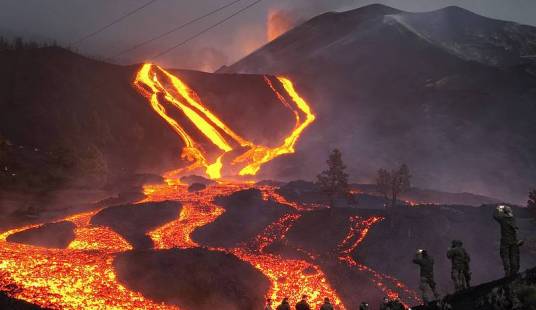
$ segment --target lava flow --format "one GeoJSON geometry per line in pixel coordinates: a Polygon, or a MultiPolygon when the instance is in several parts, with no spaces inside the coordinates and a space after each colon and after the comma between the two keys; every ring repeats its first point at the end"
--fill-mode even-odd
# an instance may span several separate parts
{"type": "Polygon", "coordinates": [[[171,127],[179,136],[184,144],[181,158],[191,163],[188,167],[169,173],[168,177],[189,171],[204,168],[207,176],[211,178],[220,178],[223,165],[223,156],[239,147],[243,147],[246,151],[232,160],[231,165],[239,168],[238,175],[255,175],[260,169],[262,165],[283,154],[294,153],[294,147],[298,139],[307,126],[314,121],[315,117],[306,101],[298,94],[290,80],[282,77],[277,78],[281,86],[292,100],[293,104],[289,103],[285,97],[278,92],[269,77],[265,77],[265,81],[281,103],[295,115],[296,122],[293,130],[280,145],[273,147],[258,145],[240,136],[207,108],[196,93],[178,77],[155,65],[149,64],[144,64],[137,74],[134,84],[137,88],[149,101],[152,107],[171,127]],[[221,151],[212,161],[208,159],[209,155],[185,128],[167,111],[165,106],[169,106],[182,112],[186,118],[192,123],[205,138],[221,151]],[[306,115],[303,120],[300,114],[306,115]]]}
{"type": "MultiPolygon", "coordinates": [[[[274,300],[280,300],[287,296],[293,302],[297,302],[299,297],[304,294],[309,295],[312,305],[320,305],[324,297],[329,297],[339,309],[345,309],[340,299],[327,280],[321,269],[312,263],[296,259],[286,259],[276,255],[265,253],[265,248],[275,241],[284,239],[286,233],[294,222],[301,216],[297,213],[291,213],[283,216],[277,221],[270,225],[252,241],[239,247],[230,249],[210,248],[210,250],[223,251],[233,254],[242,260],[249,263],[264,274],[272,283],[270,290],[266,295],[274,300]]],[[[158,201],[170,199],[181,201],[184,205],[183,209],[178,219],[155,230],[149,234],[153,239],[158,248],[167,249],[175,247],[182,248],[198,247],[199,245],[191,240],[190,234],[196,229],[213,221],[225,211],[213,202],[215,196],[228,195],[235,191],[251,187],[251,185],[243,184],[221,184],[210,186],[201,193],[191,193],[187,191],[187,186],[178,184],[170,185],[166,184],[145,186],[145,191],[148,197],[146,201],[158,201]]],[[[274,188],[267,186],[259,187],[265,199],[276,196],[274,188]]],[[[287,203],[282,196],[278,196],[279,202],[287,203]]],[[[301,209],[295,204],[289,204],[297,209],[301,209]]]]}
{"type": "Polygon", "coordinates": [[[117,282],[112,263],[117,253],[131,249],[130,245],[120,236],[108,228],[91,226],[88,221],[97,212],[89,212],[64,219],[74,222],[76,226],[75,232],[76,238],[71,243],[67,249],[50,249],[23,244],[7,242],[6,238],[13,233],[33,227],[38,225],[29,226],[8,231],[0,235],[0,270],[2,276],[0,280],[0,289],[12,297],[28,301],[50,309],[174,309],[175,307],[154,302],[143,297],[140,293],[131,291],[117,282]]]}
{"type": "Polygon", "coordinates": [[[421,301],[417,294],[412,290],[408,288],[400,281],[393,277],[376,271],[362,264],[352,257],[352,255],[360,244],[365,238],[372,226],[383,220],[383,217],[375,216],[365,219],[358,216],[352,216],[350,219],[350,228],[348,233],[339,246],[339,260],[352,268],[356,268],[360,272],[366,273],[371,280],[384,294],[390,298],[400,298],[403,303],[407,306],[414,303],[420,303],[421,301]]]}
{"type": "MultiPolygon", "coordinates": [[[[0,270],[2,275],[0,289],[12,297],[25,300],[51,309],[176,309],[177,307],[152,301],[137,292],[130,290],[117,281],[112,262],[117,254],[131,249],[131,245],[111,229],[90,224],[90,220],[97,210],[65,218],[75,224],[75,238],[66,249],[48,249],[30,245],[7,242],[6,238],[13,233],[37,226],[29,226],[8,231],[0,235],[0,270]]],[[[317,263],[315,255],[308,255],[308,259],[289,259],[268,252],[267,248],[275,242],[286,240],[286,233],[309,207],[289,203],[270,186],[258,187],[265,199],[275,199],[279,202],[294,207],[295,211],[286,214],[268,226],[252,240],[234,248],[206,248],[215,251],[225,251],[250,264],[264,274],[271,282],[270,290],[265,295],[277,301],[287,296],[293,304],[301,295],[306,294],[315,308],[320,305],[324,297],[329,297],[338,309],[346,309],[338,295],[317,263]]],[[[178,200],[183,206],[178,218],[148,233],[154,242],[156,249],[189,248],[204,246],[193,241],[190,236],[195,229],[211,223],[224,213],[225,209],[215,204],[214,199],[218,196],[224,196],[255,186],[250,184],[223,183],[210,186],[200,192],[189,192],[186,185],[168,182],[162,184],[145,186],[146,201],[178,200]]],[[[403,300],[411,302],[418,299],[415,294],[396,279],[377,272],[353,259],[351,255],[365,237],[372,226],[383,219],[379,217],[366,218],[352,217],[351,228],[347,236],[341,243],[339,260],[361,272],[365,272],[377,287],[390,296],[402,295],[403,300]]]]}
{"type": "MultiPolygon", "coordinates": [[[[152,107],[172,128],[180,137],[184,143],[182,158],[190,162],[189,167],[166,174],[166,183],[144,186],[145,202],[169,200],[179,201],[183,206],[178,218],[155,229],[147,234],[153,241],[156,249],[204,247],[191,239],[192,233],[200,227],[211,224],[226,211],[214,202],[217,196],[227,196],[237,191],[253,187],[253,184],[220,182],[199,192],[189,192],[186,185],[171,177],[177,173],[202,168],[210,178],[219,178],[225,161],[223,156],[241,146],[247,151],[231,159],[231,165],[237,166],[240,175],[255,175],[263,164],[280,155],[294,152],[294,146],[303,131],[315,118],[308,105],[296,92],[290,80],[280,77],[276,79],[265,77],[265,82],[281,103],[293,113],[296,121],[293,130],[277,148],[257,145],[239,135],[205,107],[196,93],[177,77],[157,66],[145,64],[138,72],[134,83],[142,94],[148,98],[152,107]],[[169,106],[179,110],[221,153],[209,161],[209,155],[184,127],[165,110],[169,106]],[[278,89],[284,90],[287,96],[282,95],[278,89]],[[281,83],[276,88],[274,81],[281,83]]],[[[119,283],[113,268],[113,262],[118,254],[133,248],[121,235],[106,227],[92,225],[90,220],[99,210],[95,210],[62,219],[75,224],[75,238],[66,249],[49,249],[31,245],[7,242],[7,238],[14,233],[37,226],[33,225],[7,231],[0,235],[0,290],[15,298],[53,309],[177,309],[176,306],[155,302],[119,283]]],[[[322,303],[324,297],[329,297],[338,309],[346,309],[339,297],[316,262],[318,256],[307,253],[307,259],[291,259],[270,253],[267,249],[275,242],[284,240],[288,231],[303,213],[323,206],[287,202],[272,186],[258,186],[264,199],[287,205],[294,209],[266,227],[260,234],[251,240],[234,248],[206,248],[210,250],[227,252],[250,264],[264,274],[272,282],[266,296],[278,301],[287,296],[293,304],[304,294],[308,295],[310,302],[315,309],[322,303]]],[[[382,219],[374,217],[364,220],[356,217],[352,219],[352,226],[348,236],[341,244],[340,261],[371,274],[371,280],[389,295],[408,290],[394,278],[378,273],[352,259],[351,254],[365,237],[370,227],[382,219]],[[394,288],[386,288],[385,283],[391,283],[394,288]]]]}

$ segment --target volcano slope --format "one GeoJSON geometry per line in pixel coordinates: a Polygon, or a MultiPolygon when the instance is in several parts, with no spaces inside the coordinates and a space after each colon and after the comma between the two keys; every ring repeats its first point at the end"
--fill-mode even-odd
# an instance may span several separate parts
{"type": "Polygon", "coordinates": [[[220,72],[282,74],[291,77],[313,105],[319,116],[318,120],[311,128],[311,134],[305,137],[297,156],[273,163],[269,177],[276,179],[288,177],[310,179],[333,145],[340,147],[352,175],[369,181],[379,167],[393,167],[405,162],[414,173],[415,185],[434,184],[434,188],[451,192],[471,192],[518,203],[524,202],[529,187],[536,183],[536,146],[533,138],[536,133],[536,124],[532,117],[536,112],[536,67],[533,58],[523,56],[536,54],[536,28],[487,18],[456,7],[449,7],[429,13],[410,13],[379,5],[372,5],[346,12],[322,14],[298,26],[220,72]]]}
{"type": "MultiPolygon", "coordinates": [[[[0,146],[2,171],[0,175],[0,194],[4,197],[13,197],[13,201],[0,200],[1,211],[9,214],[33,204],[38,212],[58,204],[50,193],[60,189],[100,189],[125,191],[125,183],[138,173],[162,173],[183,164],[179,159],[184,144],[172,129],[154,110],[147,99],[132,84],[141,65],[119,66],[90,59],[58,47],[0,50],[0,146]]],[[[193,71],[169,70],[195,91],[205,105],[236,132],[254,143],[275,146],[294,128],[295,116],[281,102],[262,75],[216,75],[193,71]]],[[[177,119],[201,147],[210,151],[212,147],[193,125],[176,113],[177,119]]],[[[275,89],[285,94],[281,85],[274,83],[275,89]]],[[[106,197],[88,199],[95,201],[106,197]]]]}

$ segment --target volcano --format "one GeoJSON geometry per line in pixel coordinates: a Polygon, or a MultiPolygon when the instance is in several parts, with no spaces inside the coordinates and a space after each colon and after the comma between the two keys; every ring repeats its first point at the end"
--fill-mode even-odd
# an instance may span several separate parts
{"type": "Polygon", "coordinates": [[[437,11],[421,13],[404,12],[382,5],[372,5],[345,12],[333,12],[320,15],[296,27],[234,64],[223,68],[218,72],[283,74],[291,77],[308,96],[319,116],[297,155],[284,161],[274,162],[274,178],[282,178],[290,173],[307,179],[314,176],[309,172],[322,161],[328,149],[337,146],[341,148],[353,176],[369,180],[378,168],[406,163],[415,171],[415,184],[433,184],[439,189],[457,192],[473,192],[516,202],[523,202],[530,186],[536,183],[536,146],[534,142],[536,124],[533,120],[536,110],[536,64],[530,56],[536,54],[536,28],[519,24],[487,18],[457,7],[447,7],[437,11]]]}
{"type": "MultiPolygon", "coordinates": [[[[470,191],[518,201],[534,178],[535,150],[533,143],[536,81],[531,57],[535,28],[489,19],[455,7],[427,13],[407,13],[377,4],[347,12],[323,14],[291,30],[239,62],[215,74],[165,68],[149,63],[123,67],[83,57],[62,48],[35,48],[0,52],[0,111],[0,124],[1,194],[20,191],[24,200],[29,190],[44,194],[62,187],[124,191],[120,196],[88,203],[83,210],[70,206],[43,217],[34,207],[22,212],[1,208],[26,223],[13,223],[0,234],[0,302],[56,309],[260,309],[267,297],[277,303],[287,296],[294,305],[304,293],[315,309],[328,297],[338,310],[357,308],[363,300],[375,304],[384,297],[399,297],[405,305],[420,304],[418,271],[409,267],[416,248],[426,248],[436,260],[437,280],[442,294],[452,291],[445,251],[453,238],[463,239],[472,259],[473,282],[477,284],[502,276],[498,244],[499,230],[491,215],[499,201],[479,195],[413,189],[400,199],[412,199],[387,209],[374,184],[352,184],[347,202],[328,206],[329,199],[317,184],[301,180],[285,183],[280,180],[302,177],[312,179],[329,149],[340,146],[355,181],[371,180],[376,169],[406,162],[412,167],[416,183],[454,191],[470,191]],[[457,200],[481,206],[453,205],[457,200]],[[253,181],[270,176],[278,181],[253,181]]],[[[533,215],[525,208],[513,206],[521,238],[527,241],[521,252],[523,269],[536,265],[533,215]]]]}

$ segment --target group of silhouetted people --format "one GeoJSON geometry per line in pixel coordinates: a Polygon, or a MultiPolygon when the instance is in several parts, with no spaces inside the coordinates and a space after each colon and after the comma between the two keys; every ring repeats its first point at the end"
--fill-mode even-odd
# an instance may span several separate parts
{"type": "MultiPolygon", "coordinates": [[[[496,207],[493,217],[500,225],[501,230],[500,251],[500,255],[506,276],[511,276],[515,275],[519,272],[520,262],[519,247],[524,243],[518,239],[517,233],[518,229],[516,225],[512,209],[508,206],[504,205],[500,205],[496,207]]],[[[470,256],[464,248],[461,240],[453,240],[450,247],[446,253],[447,258],[451,261],[451,277],[456,292],[469,288],[471,279],[470,264],[470,256]]],[[[425,249],[418,249],[412,262],[420,266],[420,283],[419,287],[421,291],[423,301],[427,303],[440,298],[434,278],[434,260],[425,249]]],[[[385,297],[382,304],[380,306],[380,310],[402,310],[406,308],[397,297],[393,298],[385,297]]],[[[312,310],[307,301],[307,296],[303,295],[301,300],[295,306],[295,310],[312,310]]],[[[280,304],[276,307],[276,310],[291,310],[288,298],[284,298],[280,304]]],[[[333,310],[334,308],[329,299],[325,298],[319,310],[333,310]]],[[[271,299],[267,299],[265,310],[272,310],[272,303],[271,299]]],[[[369,309],[368,303],[362,302],[359,307],[359,310],[365,310],[369,309]]]]}
{"type": "MultiPolygon", "coordinates": [[[[307,295],[302,295],[302,297],[300,301],[295,305],[295,310],[311,310],[311,306],[308,304],[307,299],[307,295]]],[[[276,308],[276,310],[291,310],[291,306],[290,305],[287,297],[286,296],[276,308]]],[[[329,298],[325,298],[323,303],[320,308],[320,310],[334,310],[333,306],[330,301],[329,298]]],[[[272,310],[272,302],[271,298],[266,300],[265,310],[272,310]]]]}
{"type": "MultiPolygon", "coordinates": [[[[520,262],[519,247],[524,243],[518,239],[517,233],[518,229],[516,224],[512,209],[506,205],[498,205],[494,212],[493,217],[500,225],[501,234],[500,247],[500,255],[506,276],[511,276],[515,275],[519,272],[520,262]]],[[[447,251],[446,255],[451,261],[451,276],[454,286],[456,292],[469,288],[471,279],[470,265],[470,256],[464,248],[461,240],[453,240],[451,246],[447,251]]],[[[439,299],[439,295],[436,288],[436,284],[434,280],[434,261],[425,249],[418,249],[416,255],[412,262],[420,266],[420,289],[422,294],[422,298],[425,303],[429,303],[432,299],[431,294],[435,300],[439,299]]]]}

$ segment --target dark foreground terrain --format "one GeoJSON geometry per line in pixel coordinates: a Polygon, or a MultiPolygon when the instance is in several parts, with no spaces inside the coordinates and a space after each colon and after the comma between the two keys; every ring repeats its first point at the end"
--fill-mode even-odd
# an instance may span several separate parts
{"type": "MultiPolygon", "coordinates": [[[[193,241],[209,248],[156,250],[146,233],[178,218],[182,205],[173,201],[112,206],[102,210],[91,219],[91,224],[106,226],[117,232],[133,246],[134,250],[120,254],[113,262],[119,281],[129,288],[152,299],[193,309],[210,309],[218,305],[223,309],[256,309],[262,306],[263,297],[269,286],[269,281],[262,273],[235,255],[210,248],[215,247],[229,249],[246,245],[277,220],[289,214],[295,217],[280,239],[275,239],[262,249],[263,255],[275,255],[283,259],[299,259],[319,267],[349,309],[354,309],[364,300],[374,306],[386,295],[385,288],[393,290],[409,303],[418,302],[418,268],[410,262],[417,248],[425,248],[435,259],[435,275],[442,296],[453,292],[450,277],[450,264],[445,254],[452,239],[460,239],[471,256],[472,282],[478,288],[447,298],[470,310],[467,301],[486,296],[493,288],[502,286],[510,280],[499,280],[503,274],[499,254],[499,227],[492,217],[494,205],[475,207],[459,205],[401,205],[389,209],[368,208],[358,194],[356,203],[329,209],[321,208],[305,211],[297,210],[288,205],[264,199],[260,189],[247,189],[216,198],[215,203],[227,210],[214,221],[194,231],[192,237],[193,241]]],[[[25,243],[52,248],[64,248],[72,238],[73,230],[72,223],[64,221],[29,229],[12,235],[7,241],[25,243]]],[[[521,252],[523,270],[536,266],[536,252],[532,240],[536,232],[534,220],[525,208],[513,207],[519,226],[519,237],[527,241],[521,252]]],[[[299,196],[287,186],[278,190],[282,195],[303,205],[302,199],[315,206],[324,198],[321,193],[314,194],[315,188],[305,189],[305,183],[300,183],[302,189],[299,196]]],[[[194,193],[202,196],[205,188],[194,193]]],[[[312,269],[303,272],[316,272],[312,269]]]]}
{"type": "Polygon", "coordinates": [[[140,251],[124,253],[118,256],[114,262],[114,266],[118,274],[118,279],[131,289],[141,292],[145,296],[154,300],[177,305],[184,308],[205,310],[214,309],[262,309],[265,293],[269,287],[269,281],[258,271],[248,264],[238,259],[233,255],[201,249],[189,249],[185,250],[173,249],[158,251],[140,251]]]}

